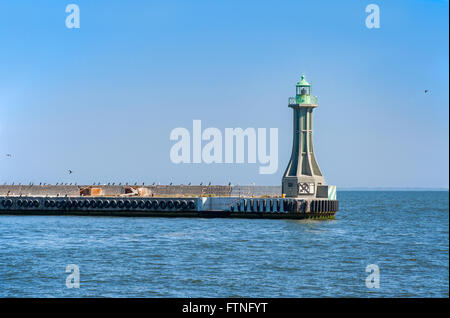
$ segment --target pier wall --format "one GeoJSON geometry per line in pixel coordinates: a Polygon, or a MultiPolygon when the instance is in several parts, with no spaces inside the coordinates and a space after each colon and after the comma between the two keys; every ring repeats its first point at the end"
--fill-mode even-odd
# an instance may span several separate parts
{"type": "Polygon", "coordinates": [[[33,196],[10,196],[0,196],[0,215],[6,214],[19,215],[69,215],[126,216],[181,217],[220,217],[300,219],[309,218],[332,218],[338,209],[338,202],[334,200],[307,200],[283,198],[253,198],[231,197],[199,197],[191,198],[169,197],[71,197],[61,196],[55,197],[33,196]]]}
{"type": "MultiPolygon", "coordinates": [[[[210,195],[221,196],[260,196],[264,195],[273,196],[281,196],[281,187],[277,186],[228,186],[214,185],[210,186],[190,185],[157,185],[153,186],[143,185],[92,185],[92,187],[103,189],[103,195],[110,196],[114,196],[124,194],[127,187],[142,187],[148,189],[149,195],[158,196],[175,196],[179,195],[190,196],[210,195]]],[[[79,196],[81,189],[91,186],[89,185],[0,185],[0,196],[12,195],[35,196],[79,196]]]]}

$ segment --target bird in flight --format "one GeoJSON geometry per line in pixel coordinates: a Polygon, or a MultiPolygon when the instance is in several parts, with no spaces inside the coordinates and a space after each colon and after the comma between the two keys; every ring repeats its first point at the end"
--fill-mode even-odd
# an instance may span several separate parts
{"type": "Polygon", "coordinates": [[[68,171],[70,175],[71,173],[72,175],[73,171],[69,169],[68,171]]]}
{"type": "Polygon", "coordinates": [[[426,93],[428,93],[430,91],[426,89],[426,90],[423,91],[426,93]]]}
{"type": "Polygon", "coordinates": [[[6,154],[6,157],[11,158],[13,156],[10,154],[6,154]]]}

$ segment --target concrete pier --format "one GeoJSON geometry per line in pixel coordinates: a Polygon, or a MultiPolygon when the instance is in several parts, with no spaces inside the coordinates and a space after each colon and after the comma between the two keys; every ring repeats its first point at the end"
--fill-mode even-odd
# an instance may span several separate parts
{"type": "Polygon", "coordinates": [[[303,200],[288,198],[257,198],[227,197],[199,197],[193,198],[171,197],[112,197],[104,196],[100,197],[38,196],[0,196],[0,214],[19,215],[79,215],[102,216],[123,216],[164,217],[211,217],[289,219],[322,218],[333,218],[335,213],[338,209],[338,202],[334,200],[303,200]]]}

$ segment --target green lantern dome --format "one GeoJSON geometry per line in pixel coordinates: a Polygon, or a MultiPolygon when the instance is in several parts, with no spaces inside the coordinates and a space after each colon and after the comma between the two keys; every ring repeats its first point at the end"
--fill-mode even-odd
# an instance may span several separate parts
{"type": "Polygon", "coordinates": [[[290,106],[295,105],[303,105],[306,107],[317,107],[317,98],[316,96],[312,96],[311,93],[312,88],[310,84],[306,80],[305,75],[301,75],[301,79],[296,85],[296,96],[291,98],[289,98],[289,104],[290,106]]]}
{"type": "Polygon", "coordinates": [[[297,87],[301,86],[305,86],[309,87],[310,85],[306,80],[304,74],[303,76],[302,74],[301,79],[296,85],[297,87]]]}

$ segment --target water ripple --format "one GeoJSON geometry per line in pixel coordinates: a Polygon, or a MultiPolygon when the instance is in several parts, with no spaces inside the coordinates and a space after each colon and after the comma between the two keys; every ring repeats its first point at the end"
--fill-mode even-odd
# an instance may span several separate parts
{"type": "Polygon", "coordinates": [[[335,220],[326,221],[199,219],[82,217],[66,216],[0,216],[0,297],[355,297],[449,297],[449,230],[449,211],[448,192],[339,192],[340,208],[335,220]],[[368,289],[365,285],[367,264],[377,264],[380,269],[380,289],[368,289]],[[67,264],[77,264],[80,269],[80,289],[66,289],[67,264]]]}

